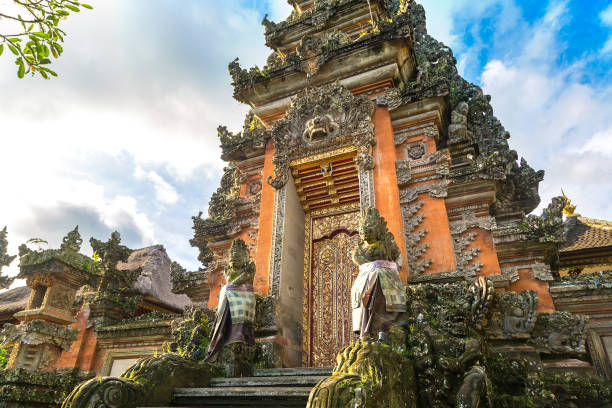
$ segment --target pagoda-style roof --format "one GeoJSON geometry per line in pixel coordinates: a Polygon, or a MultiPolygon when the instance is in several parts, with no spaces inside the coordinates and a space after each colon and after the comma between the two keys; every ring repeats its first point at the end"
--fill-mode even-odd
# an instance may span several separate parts
{"type": "Polygon", "coordinates": [[[564,245],[561,249],[561,253],[573,252],[574,251],[592,249],[608,249],[612,250],[612,222],[577,216],[572,216],[566,221],[565,232],[566,241],[564,245]]]}

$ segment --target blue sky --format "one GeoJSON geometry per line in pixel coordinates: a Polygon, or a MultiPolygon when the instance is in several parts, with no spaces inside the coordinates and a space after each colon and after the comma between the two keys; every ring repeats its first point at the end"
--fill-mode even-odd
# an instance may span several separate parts
{"type": "MultiPolygon", "coordinates": [[[[11,57],[0,56],[0,170],[3,194],[0,203],[0,225],[8,225],[11,251],[30,237],[41,237],[56,248],[62,236],[78,223],[86,240],[92,235],[105,240],[114,228],[122,233],[125,243],[134,248],[157,243],[165,245],[171,257],[190,269],[197,269],[196,250],[190,247],[192,216],[207,209],[208,200],[218,183],[224,163],[220,162],[216,127],[222,123],[238,131],[247,108],[234,101],[226,64],[238,56],[243,65],[264,65],[267,54],[260,22],[266,12],[278,22],[291,12],[284,0],[239,1],[183,0],[92,0],[95,9],[67,19],[65,29],[68,33],[64,56],[54,64],[61,77],[48,82],[37,78],[17,79],[11,57]]],[[[512,136],[509,143],[536,168],[547,172],[540,189],[544,205],[563,187],[585,217],[612,219],[612,33],[612,6],[609,1],[549,0],[421,0],[427,11],[430,34],[453,48],[465,78],[481,85],[492,97],[493,108],[512,136]]],[[[0,9],[10,1],[0,0],[0,9]]],[[[16,261],[9,272],[16,272],[16,261]]]]}

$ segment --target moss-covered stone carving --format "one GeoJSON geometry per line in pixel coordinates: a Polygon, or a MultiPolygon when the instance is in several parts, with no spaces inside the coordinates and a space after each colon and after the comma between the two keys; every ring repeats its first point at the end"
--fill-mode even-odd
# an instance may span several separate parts
{"type": "Polygon", "coordinates": [[[173,389],[180,387],[203,387],[208,385],[213,369],[211,365],[206,363],[193,361],[175,354],[165,354],[161,356],[143,359],[128,369],[120,377],[109,377],[95,378],[83,383],[74,389],[62,404],[62,408],[92,408],[96,407],[119,408],[131,408],[148,404],[161,405],[171,403],[173,389]]]}
{"type": "Polygon", "coordinates": [[[10,369],[0,370],[0,405],[7,407],[59,407],[67,396],[78,383],[86,378],[76,370],[64,370],[54,373],[50,373],[42,371],[33,371],[20,368],[18,369],[10,369]]]}
{"type": "Polygon", "coordinates": [[[485,407],[490,405],[491,390],[483,358],[484,344],[480,331],[482,322],[492,298],[492,286],[482,278],[470,285],[465,284],[445,285],[421,285],[407,288],[410,305],[411,332],[408,343],[414,355],[419,385],[419,395],[421,406],[430,406],[485,407]]]}
{"type": "Polygon", "coordinates": [[[489,338],[528,338],[536,323],[537,319],[538,295],[536,291],[525,291],[518,294],[513,292],[497,294],[494,298],[490,313],[487,317],[486,333],[489,338]]]}
{"type": "Polygon", "coordinates": [[[530,239],[538,240],[539,242],[564,243],[564,232],[563,211],[567,203],[567,199],[561,196],[553,198],[550,204],[542,211],[542,215],[529,215],[525,221],[521,225],[521,230],[528,235],[530,239]]]}
{"type": "Polygon", "coordinates": [[[0,333],[2,339],[2,346],[13,343],[20,343],[32,345],[50,344],[60,348],[63,350],[70,351],[72,343],[76,340],[79,330],[74,329],[70,326],[65,326],[36,319],[16,325],[8,323],[4,324],[2,331],[0,333]]]}
{"type": "Polygon", "coordinates": [[[345,348],[337,357],[337,364],[333,372],[332,376],[320,382],[311,393],[308,403],[307,408],[376,408],[380,407],[399,408],[415,408],[419,406],[416,393],[417,387],[414,367],[405,346],[405,334],[400,342],[394,345],[390,340],[395,338],[390,334],[385,343],[363,338],[345,348]]]}
{"type": "Polygon", "coordinates": [[[553,313],[543,313],[539,315],[531,335],[530,344],[533,344],[539,352],[547,354],[582,356],[586,355],[585,342],[585,335],[588,318],[584,316],[572,314],[568,312],[557,312],[553,313]]]}
{"type": "Polygon", "coordinates": [[[124,290],[132,287],[142,272],[140,268],[133,270],[121,270],[116,268],[119,262],[127,262],[132,250],[120,244],[121,240],[120,234],[115,230],[107,242],[102,242],[94,238],[90,239],[91,247],[99,257],[100,261],[93,264],[92,271],[95,276],[92,280],[92,285],[96,290],[89,302],[91,311],[91,318],[99,324],[109,324],[132,315],[141,300],[141,296],[128,297],[123,294],[124,290]]]}
{"type": "Polygon", "coordinates": [[[226,161],[235,160],[243,160],[262,151],[265,146],[266,137],[265,128],[251,110],[246,117],[244,123],[243,131],[237,134],[232,133],[224,126],[219,126],[217,130],[221,145],[222,153],[221,158],[226,161]]]}
{"type": "Polygon", "coordinates": [[[45,269],[49,270],[54,268],[43,268],[44,264],[50,264],[56,262],[64,264],[71,268],[73,273],[80,275],[86,282],[93,273],[93,260],[79,253],[80,247],[82,240],[78,231],[78,225],[75,229],[70,232],[63,238],[62,243],[59,249],[35,250],[31,250],[23,243],[19,248],[20,260],[19,264],[20,272],[18,277],[26,279],[32,274],[40,273],[41,269],[45,269]]]}
{"type": "Polygon", "coordinates": [[[204,310],[191,306],[186,309],[183,316],[172,321],[171,325],[173,340],[165,345],[166,351],[177,354],[183,357],[198,361],[204,359],[206,348],[210,342],[210,338],[212,326],[213,312],[209,309],[204,310]]]}
{"type": "Polygon", "coordinates": [[[14,278],[10,278],[2,275],[2,271],[3,267],[7,266],[8,267],[16,257],[17,255],[9,256],[7,250],[8,245],[7,236],[7,229],[5,226],[0,232],[0,289],[8,289],[14,280],[14,278]]]}

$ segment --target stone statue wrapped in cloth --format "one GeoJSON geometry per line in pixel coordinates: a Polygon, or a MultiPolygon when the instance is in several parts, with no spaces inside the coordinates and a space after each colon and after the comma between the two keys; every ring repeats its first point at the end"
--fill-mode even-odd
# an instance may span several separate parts
{"type": "Polygon", "coordinates": [[[370,207],[365,213],[360,226],[360,242],[353,254],[353,261],[359,265],[359,273],[352,286],[351,297],[353,312],[353,330],[362,337],[367,334],[379,333],[379,338],[384,338],[384,334],[401,315],[405,315],[406,309],[406,290],[398,272],[401,265],[401,253],[395,242],[392,234],[388,231],[386,222],[376,208],[370,207]]]}
{"type": "Polygon", "coordinates": [[[230,260],[224,271],[224,276],[227,283],[221,290],[215,319],[212,330],[211,339],[205,360],[209,362],[218,361],[225,366],[227,377],[233,377],[252,376],[255,339],[254,332],[254,325],[256,309],[256,300],[253,287],[253,282],[255,274],[255,264],[250,259],[250,254],[244,240],[238,239],[233,242],[230,251],[230,260]]]}

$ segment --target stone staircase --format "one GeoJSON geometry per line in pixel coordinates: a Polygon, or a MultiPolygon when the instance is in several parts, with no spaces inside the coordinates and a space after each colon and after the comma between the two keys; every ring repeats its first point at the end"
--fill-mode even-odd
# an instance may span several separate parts
{"type": "Polygon", "coordinates": [[[211,380],[210,387],[204,388],[186,388],[176,389],[174,393],[173,406],[190,407],[224,407],[228,408],[239,407],[268,407],[272,408],[281,407],[305,407],[311,390],[319,381],[331,375],[332,367],[312,368],[261,369],[256,370],[253,377],[237,378],[216,378],[211,380]]]}

